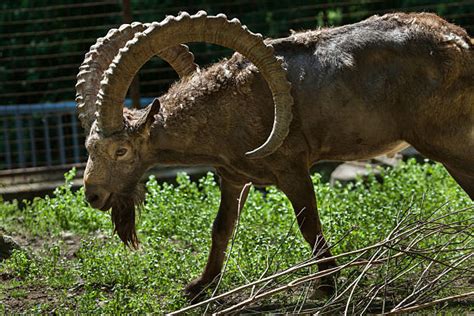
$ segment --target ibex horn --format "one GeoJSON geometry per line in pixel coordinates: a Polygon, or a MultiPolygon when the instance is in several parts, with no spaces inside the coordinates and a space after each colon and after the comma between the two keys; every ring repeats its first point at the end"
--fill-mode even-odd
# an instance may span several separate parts
{"type": "Polygon", "coordinates": [[[192,16],[185,12],[180,13],[177,17],[170,16],[161,22],[153,22],[149,28],[133,37],[119,53],[105,73],[97,101],[97,107],[99,111],[99,125],[104,126],[111,124],[115,127],[121,123],[122,104],[134,76],[138,71],[152,56],[166,48],[189,42],[207,42],[230,48],[242,54],[258,67],[260,72],[267,82],[272,92],[275,108],[275,114],[273,128],[269,137],[263,145],[247,154],[248,157],[254,158],[263,157],[272,153],[279,147],[287,136],[292,118],[292,109],[293,99],[290,92],[291,88],[281,61],[275,57],[273,47],[264,43],[262,36],[251,32],[236,19],[228,20],[225,15],[209,16],[203,10],[192,16]]]}
{"type": "MultiPolygon", "coordinates": [[[[82,125],[87,133],[90,129],[92,124],[96,118],[97,107],[96,102],[100,87],[100,83],[104,74],[119,51],[135,34],[143,31],[150,25],[136,22],[132,24],[125,24],[116,29],[111,29],[105,37],[98,39],[96,43],[92,45],[83,62],[80,67],[80,70],[77,76],[76,93],[76,98],[78,115],[82,125]]],[[[197,66],[194,62],[194,57],[186,45],[177,45],[158,52],[159,56],[171,65],[181,78],[190,74],[196,70],[197,66]]],[[[119,122],[117,121],[111,129],[122,127],[122,117],[119,122]]]]}

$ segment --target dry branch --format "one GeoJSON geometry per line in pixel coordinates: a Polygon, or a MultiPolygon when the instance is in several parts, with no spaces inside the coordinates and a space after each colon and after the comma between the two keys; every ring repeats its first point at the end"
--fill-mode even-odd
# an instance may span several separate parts
{"type": "Polygon", "coordinates": [[[386,314],[387,315],[392,315],[396,314],[407,313],[419,310],[424,308],[433,306],[441,303],[472,297],[474,297],[474,291],[470,291],[472,292],[469,292],[457,295],[446,297],[429,302],[409,307],[401,309],[397,309],[393,310],[386,314]]]}
{"type": "Polygon", "coordinates": [[[473,296],[472,291],[462,293],[462,285],[467,283],[468,276],[473,274],[474,245],[472,215],[469,220],[450,220],[453,216],[472,211],[472,207],[460,210],[439,212],[448,204],[444,204],[422,221],[410,208],[400,215],[395,226],[382,241],[363,248],[327,258],[314,257],[282,271],[246,284],[201,302],[171,313],[173,315],[191,311],[206,305],[206,311],[212,311],[216,316],[251,308],[265,299],[286,291],[302,291],[294,297],[303,297],[292,307],[284,306],[284,311],[303,313],[330,314],[363,314],[368,312],[385,313],[400,313],[429,307],[440,303],[473,296]],[[308,299],[308,288],[316,281],[324,277],[332,276],[346,274],[346,281],[338,284],[336,293],[323,304],[304,304],[308,299]],[[300,276],[294,274],[304,269],[336,258],[341,264],[337,267],[300,276]],[[426,240],[433,240],[428,247],[426,240]]]}

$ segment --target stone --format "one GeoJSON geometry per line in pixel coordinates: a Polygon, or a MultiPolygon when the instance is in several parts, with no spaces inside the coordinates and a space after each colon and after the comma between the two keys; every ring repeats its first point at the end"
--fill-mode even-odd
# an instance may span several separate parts
{"type": "Polygon", "coordinates": [[[396,155],[392,157],[380,156],[370,160],[354,161],[346,162],[340,165],[331,173],[330,182],[331,185],[334,185],[336,181],[346,185],[348,182],[355,181],[357,177],[365,178],[371,173],[376,175],[376,176],[380,174],[380,167],[394,167],[400,163],[402,159],[402,155],[396,155]]]}
{"type": "Polygon", "coordinates": [[[19,250],[20,246],[16,243],[12,237],[4,235],[0,235],[0,260],[4,260],[9,258],[12,254],[14,249],[15,250],[19,250]]]}

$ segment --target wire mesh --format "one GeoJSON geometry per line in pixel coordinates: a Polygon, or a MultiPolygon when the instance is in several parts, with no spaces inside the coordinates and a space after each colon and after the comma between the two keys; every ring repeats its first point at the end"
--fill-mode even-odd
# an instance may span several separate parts
{"type": "MultiPolygon", "coordinates": [[[[0,3],[0,112],[2,116],[0,142],[0,170],[40,166],[60,165],[73,162],[83,162],[87,156],[83,148],[83,132],[77,123],[74,112],[75,77],[85,54],[98,37],[105,35],[110,28],[119,26],[125,19],[122,1],[112,0],[63,0],[59,1],[33,0],[16,1],[8,0],[0,3]],[[63,108],[52,111],[48,104],[62,102],[63,108]],[[10,106],[23,104],[17,113],[12,112],[10,106]],[[33,107],[37,110],[32,113],[20,109],[29,109],[33,107]]],[[[274,1],[266,0],[208,1],[173,1],[131,0],[131,14],[133,20],[147,22],[162,20],[167,14],[176,14],[180,11],[194,12],[204,9],[210,14],[224,13],[231,17],[237,17],[253,31],[272,37],[287,36],[292,29],[297,30],[352,23],[372,15],[396,11],[416,11],[435,12],[448,20],[464,27],[472,34],[474,26],[474,0],[388,0],[370,0],[358,1],[342,0],[324,1],[290,0],[274,1]]],[[[139,73],[140,81],[139,91],[142,98],[151,98],[164,92],[178,77],[169,65],[157,58],[152,58],[139,73]]],[[[192,44],[191,48],[199,64],[206,65],[230,54],[229,50],[217,46],[204,44],[192,44]]]]}

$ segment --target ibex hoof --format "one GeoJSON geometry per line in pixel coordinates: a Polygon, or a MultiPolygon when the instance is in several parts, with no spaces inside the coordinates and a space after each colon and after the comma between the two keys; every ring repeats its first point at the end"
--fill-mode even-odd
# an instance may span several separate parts
{"type": "Polygon", "coordinates": [[[205,296],[205,291],[209,283],[199,278],[198,278],[189,283],[184,290],[184,294],[188,300],[192,303],[196,303],[202,300],[205,296]]]}
{"type": "Polygon", "coordinates": [[[335,294],[336,284],[336,278],[331,276],[328,276],[316,281],[313,288],[313,292],[311,296],[311,299],[319,300],[323,299],[327,299],[335,294]]]}

